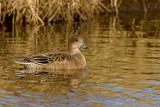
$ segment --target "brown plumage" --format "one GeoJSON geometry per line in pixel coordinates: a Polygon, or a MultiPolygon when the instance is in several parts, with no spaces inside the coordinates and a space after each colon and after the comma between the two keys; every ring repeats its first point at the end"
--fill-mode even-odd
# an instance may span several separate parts
{"type": "Polygon", "coordinates": [[[82,69],[86,67],[86,60],[84,56],[82,54],[79,49],[81,48],[88,49],[84,44],[84,41],[82,37],[80,36],[74,36],[72,37],[71,37],[68,43],[68,53],[58,52],[51,52],[38,54],[29,56],[25,56],[17,57],[18,58],[22,58],[22,60],[18,61],[14,61],[14,62],[24,66],[25,67],[31,69],[82,69]]]}

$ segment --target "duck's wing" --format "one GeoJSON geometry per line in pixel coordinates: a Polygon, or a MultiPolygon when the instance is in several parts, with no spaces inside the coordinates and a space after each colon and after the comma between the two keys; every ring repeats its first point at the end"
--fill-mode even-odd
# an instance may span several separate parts
{"type": "Polygon", "coordinates": [[[51,53],[39,54],[30,56],[26,56],[18,57],[16,58],[22,58],[22,61],[15,61],[16,63],[23,64],[31,63],[40,64],[44,64],[58,62],[71,61],[75,60],[74,57],[73,57],[70,55],[66,53],[60,53],[56,52],[58,53],[51,53]]]}

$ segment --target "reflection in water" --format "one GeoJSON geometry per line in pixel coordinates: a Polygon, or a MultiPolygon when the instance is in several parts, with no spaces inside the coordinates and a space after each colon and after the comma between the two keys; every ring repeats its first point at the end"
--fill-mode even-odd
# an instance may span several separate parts
{"type": "MultiPolygon", "coordinates": [[[[37,70],[23,69],[21,70],[15,72],[17,72],[16,75],[17,76],[19,77],[20,81],[31,82],[31,81],[36,83],[40,83],[42,84],[51,86],[51,87],[56,85],[56,87],[61,87],[59,91],[60,91],[63,86],[64,84],[64,86],[68,86],[71,91],[76,91],[77,88],[81,78],[83,78],[85,75],[85,70],[81,69],[77,70],[50,70],[52,69],[48,70],[39,71],[37,70]],[[36,78],[32,78],[30,79],[34,79],[32,80],[29,79],[31,78],[27,76],[31,76],[26,74],[31,74],[37,77],[38,75],[38,80],[34,80],[36,78]],[[39,77],[40,75],[40,79],[39,77]]],[[[52,91],[54,91],[53,89],[52,91]]],[[[44,91],[44,88],[43,89],[44,91]]]]}
{"type": "MultiPolygon", "coordinates": [[[[33,71],[25,69],[22,69],[22,70],[11,72],[12,75],[11,75],[6,72],[2,75],[1,73],[0,81],[1,79],[0,90],[1,96],[0,100],[5,103],[4,104],[5,105],[12,103],[14,105],[25,105],[25,106],[29,104],[29,106],[32,102],[33,101],[38,104],[40,100],[46,101],[46,99],[52,100],[52,98],[57,97],[58,93],[63,93],[63,94],[77,91],[77,90],[79,83],[81,80],[85,75],[85,70],[57,70],[33,71]],[[46,94],[46,95],[43,94],[47,93],[46,94]],[[38,99],[37,101],[35,100],[38,99]]],[[[3,103],[1,103],[2,104],[3,106],[3,103]]]]}
{"type": "Polygon", "coordinates": [[[0,76],[0,104],[3,106],[13,105],[24,106],[32,105],[31,106],[93,106],[124,106],[122,105],[131,106],[160,106],[160,87],[159,89],[160,81],[160,38],[160,22],[158,14],[149,15],[145,17],[138,14],[126,14],[118,17],[99,17],[83,25],[79,24],[72,24],[37,27],[32,27],[26,26],[22,28],[16,25],[11,29],[3,27],[0,32],[1,36],[0,37],[0,71],[1,69],[0,76]],[[18,71],[21,67],[13,62],[15,56],[30,55],[44,52],[57,51],[66,51],[67,43],[68,39],[75,33],[78,33],[84,37],[89,48],[88,51],[81,50],[86,57],[88,70],[86,71],[55,71],[57,72],[46,71],[36,72],[24,70],[18,71]]]}

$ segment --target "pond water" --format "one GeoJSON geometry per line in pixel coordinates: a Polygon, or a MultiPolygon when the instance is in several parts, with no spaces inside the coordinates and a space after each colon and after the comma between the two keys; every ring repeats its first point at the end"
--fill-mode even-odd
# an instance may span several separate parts
{"type": "Polygon", "coordinates": [[[1,25],[0,36],[0,106],[34,106],[42,107],[40,106],[52,106],[56,107],[67,106],[75,107],[84,106],[90,107],[119,106],[160,106],[160,19],[158,14],[147,14],[147,16],[140,14],[136,14],[120,14],[119,17],[113,16],[96,16],[94,19],[84,23],[72,23],[41,26],[32,27],[28,25],[24,27],[16,25],[1,25]],[[23,66],[18,65],[13,62],[15,56],[21,56],[54,51],[66,51],[68,39],[75,33],[82,35],[85,40],[85,44],[90,48],[87,50],[80,49],[87,59],[87,70],[83,71],[79,70],[68,70],[52,72],[48,71],[36,71],[22,70],[23,66]]]}

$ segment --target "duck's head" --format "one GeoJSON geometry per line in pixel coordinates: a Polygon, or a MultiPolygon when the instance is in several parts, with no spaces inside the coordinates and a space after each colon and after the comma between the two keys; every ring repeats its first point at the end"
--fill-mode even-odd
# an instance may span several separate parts
{"type": "Polygon", "coordinates": [[[82,48],[87,49],[89,48],[85,45],[84,44],[84,39],[80,36],[72,36],[69,41],[68,46],[69,50],[79,49],[82,48]]]}

